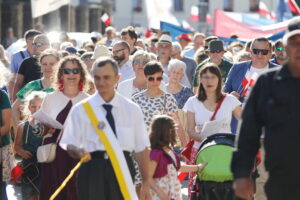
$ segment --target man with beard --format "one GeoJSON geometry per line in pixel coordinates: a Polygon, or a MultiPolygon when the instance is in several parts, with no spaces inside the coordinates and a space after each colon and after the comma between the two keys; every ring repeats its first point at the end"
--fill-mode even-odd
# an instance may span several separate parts
{"type": "Polygon", "coordinates": [[[135,75],[134,70],[133,72],[132,62],[133,61],[129,60],[130,51],[130,47],[128,43],[124,41],[117,41],[113,46],[112,51],[114,60],[116,60],[118,64],[119,68],[119,72],[121,76],[119,82],[121,82],[128,79],[133,78],[135,75]]]}
{"type": "Polygon", "coordinates": [[[275,42],[273,46],[273,50],[275,54],[275,57],[274,58],[269,61],[271,62],[279,65],[283,65],[287,60],[287,54],[285,50],[285,48],[283,44],[282,40],[279,40],[275,42]]]}

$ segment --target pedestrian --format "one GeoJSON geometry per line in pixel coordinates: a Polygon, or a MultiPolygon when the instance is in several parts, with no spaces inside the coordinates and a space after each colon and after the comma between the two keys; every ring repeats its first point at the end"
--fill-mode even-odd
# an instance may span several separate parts
{"type": "MultiPolygon", "coordinates": [[[[28,111],[27,115],[28,115],[26,120],[19,124],[15,140],[14,147],[15,152],[22,158],[21,164],[23,168],[29,167],[34,167],[37,169],[41,168],[38,165],[36,155],[37,149],[42,143],[43,137],[42,139],[41,131],[36,120],[31,117],[40,107],[44,98],[45,93],[40,91],[35,91],[26,97],[26,102],[24,108],[28,111]]],[[[22,178],[21,187],[22,200],[38,200],[39,192],[40,178],[40,174],[34,170],[30,170],[33,172],[34,179],[30,181],[25,177],[22,178]]]]}
{"type": "MultiPolygon", "coordinates": [[[[190,160],[191,164],[195,162],[200,144],[203,139],[205,139],[201,134],[202,126],[203,128],[204,123],[215,120],[225,120],[221,127],[219,131],[221,133],[231,133],[230,122],[233,115],[239,119],[242,111],[241,104],[237,98],[232,95],[228,94],[227,95],[222,92],[222,80],[220,68],[216,64],[212,63],[208,63],[202,67],[199,72],[199,77],[200,83],[197,94],[194,96],[189,98],[184,106],[183,110],[187,111],[187,115],[188,131],[189,137],[195,141],[191,153],[190,160]]],[[[194,173],[190,173],[189,178],[188,185],[189,197],[193,185],[193,181],[194,173]]]]}
{"type": "Polygon", "coordinates": [[[141,173],[143,182],[141,191],[139,195],[141,199],[149,199],[150,195],[149,190],[148,165],[149,159],[149,152],[148,148],[150,144],[141,110],[137,105],[115,91],[115,84],[118,83],[120,77],[117,64],[112,58],[104,57],[95,61],[92,71],[97,92],[85,101],[77,104],[71,112],[69,117],[65,125],[64,133],[60,142],[60,146],[67,150],[70,156],[76,159],[80,159],[88,152],[91,156],[91,160],[83,164],[79,170],[77,178],[77,187],[80,200],[93,200],[104,199],[108,200],[137,199],[134,187],[133,180],[135,173],[132,157],[133,152],[138,163],[141,173]],[[98,124],[91,123],[90,119],[95,119],[98,124]]]}
{"type": "MultiPolygon", "coordinates": [[[[84,92],[87,86],[87,72],[85,64],[80,59],[78,56],[67,56],[60,61],[56,67],[54,75],[54,80],[56,91],[51,93],[47,94],[41,106],[41,110],[48,114],[49,117],[63,125],[73,105],[74,105],[88,97],[88,94],[84,92]]],[[[76,165],[77,161],[70,157],[67,152],[57,145],[55,159],[51,162],[41,164],[41,173],[40,200],[48,200],[55,191],[60,185],[70,172],[72,168],[76,165]]],[[[77,200],[76,180],[74,176],[61,193],[57,196],[56,200],[77,200]]],[[[44,145],[52,143],[58,144],[62,134],[62,130],[58,129],[50,129],[44,137],[43,144],[44,145]]]]}
{"type": "Polygon", "coordinates": [[[181,190],[181,185],[177,177],[177,171],[184,172],[198,172],[204,168],[206,164],[190,165],[181,165],[179,154],[178,156],[172,148],[176,141],[176,127],[175,122],[170,116],[164,115],[159,115],[154,118],[151,124],[150,133],[151,150],[150,154],[150,158],[149,173],[152,178],[151,181],[151,189],[152,200],[170,200],[168,199],[180,200],[182,199],[181,190]]]}
{"type": "Polygon", "coordinates": [[[242,198],[249,199],[253,198],[254,190],[253,183],[250,177],[255,157],[259,149],[262,132],[264,132],[265,166],[269,173],[269,177],[266,183],[265,190],[268,200],[298,199],[300,195],[300,185],[299,181],[300,175],[299,171],[300,165],[300,160],[299,156],[300,148],[299,144],[300,134],[299,118],[300,108],[300,64],[299,60],[300,44],[300,17],[295,17],[288,23],[288,29],[283,38],[288,58],[288,62],[281,67],[272,69],[260,76],[252,90],[244,108],[241,125],[237,142],[237,147],[234,153],[231,165],[234,178],[234,185],[236,195],[242,198]]]}

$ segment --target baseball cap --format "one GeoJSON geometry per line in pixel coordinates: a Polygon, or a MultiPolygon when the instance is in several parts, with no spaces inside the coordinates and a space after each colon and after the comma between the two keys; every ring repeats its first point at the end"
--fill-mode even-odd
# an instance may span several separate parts
{"type": "Polygon", "coordinates": [[[286,45],[289,38],[294,37],[292,36],[299,35],[300,33],[300,16],[299,16],[292,18],[288,25],[288,28],[283,38],[283,43],[286,45]]]}

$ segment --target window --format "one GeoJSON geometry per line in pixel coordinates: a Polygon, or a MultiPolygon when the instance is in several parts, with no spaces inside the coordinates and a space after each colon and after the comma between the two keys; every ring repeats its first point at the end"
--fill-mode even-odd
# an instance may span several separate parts
{"type": "Polygon", "coordinates": [[[250,11],[253,12],[257,12],[259,9],[259,0],[250,0],[250,11]]]}
{"type": "Polygon", "coordinates": [[[224,10],[227,11],[233,11],[233,3],[234,5],[233,0],[224,0],[224,10]]]}
{"type": "Polygon", "coordinates": [[[183,11],[183,0],[174,0],[174,11],[179,12],[183,11]]]}
{"type": "Polygon", "coordinates": [[[142,10],[142,0],[132,0],[132,7],[133,11],[137,12],[141,12],[142,10]]]}

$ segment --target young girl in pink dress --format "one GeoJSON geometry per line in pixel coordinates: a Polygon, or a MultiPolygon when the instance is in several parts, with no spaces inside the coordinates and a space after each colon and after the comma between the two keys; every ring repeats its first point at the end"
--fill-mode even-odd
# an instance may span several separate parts
{"type": "Polygon", "coordinates": [[[179,156],[172,150],[172,146],[176,143],[176,130],[175,123],[172,118],[166,115],[161,115],[154,118],[151,125],[150,130],[150,137],[151,147],[150,160],[149,171],[152,178],[150,182],[151,189],[152,200],[172,200],[170,199],[178,200],[182,200],[181,189],[181,185],[177,177],[177,172],[197,172],[204,168],[206,164],[192,165],[181,165],[179,156]]]}

